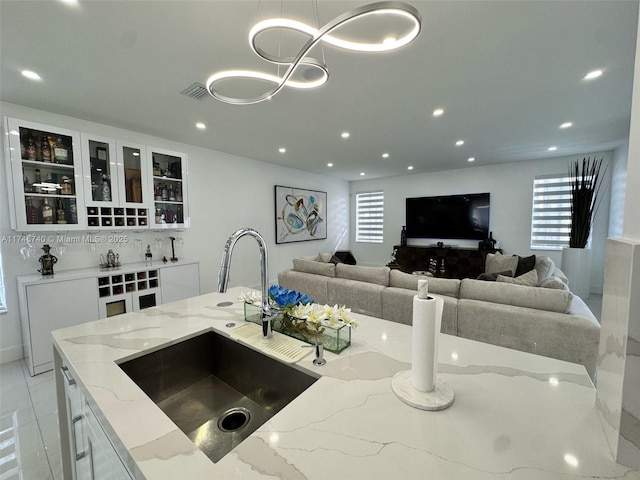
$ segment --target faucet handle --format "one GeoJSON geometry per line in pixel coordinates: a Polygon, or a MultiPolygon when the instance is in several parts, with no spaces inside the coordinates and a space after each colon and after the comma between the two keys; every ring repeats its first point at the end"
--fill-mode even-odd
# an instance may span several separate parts
{"type": "Polygon", "coordinates": [[[323,344],[320,342],[316,342],[315,344],[311,345],[303,345],[303,347],[314,347],[315,349],[315,358],[312,363],[315,365],[320,366],[325,365],[326,361],[323,357],[323,349],[324,351],[323,344]]]}

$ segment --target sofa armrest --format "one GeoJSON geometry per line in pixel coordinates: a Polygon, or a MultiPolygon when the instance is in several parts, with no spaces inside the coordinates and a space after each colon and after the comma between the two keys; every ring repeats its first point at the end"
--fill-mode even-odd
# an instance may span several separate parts
{"type": "Polygon", "coordinates": [[[294,290],[305,294],[317,303],[324,304],[328,303],[327,285],[330,278],[325,276],[312,274],[297,271],[290,269],[278,273],[278,284],[285,288],[294,290]]]}

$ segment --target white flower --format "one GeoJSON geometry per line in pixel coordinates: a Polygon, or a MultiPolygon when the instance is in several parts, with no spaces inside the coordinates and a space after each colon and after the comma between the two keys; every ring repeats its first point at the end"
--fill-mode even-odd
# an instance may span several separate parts
{"type": "Polygon", "coordinates": [[[252,304],[261,304],[262,298],[262,297],[261,293],[254,291],[249,291],[241,293],[238,299],[247,303],[252,304]]]}

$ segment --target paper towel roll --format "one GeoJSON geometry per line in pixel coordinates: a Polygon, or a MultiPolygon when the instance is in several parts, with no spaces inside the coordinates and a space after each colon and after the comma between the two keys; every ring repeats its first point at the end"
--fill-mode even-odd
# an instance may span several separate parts
{"type": "Polygon", "coordinates": [[[430,296],[423,299],[416,295],[413,300],[413,325],[411,382],[413,387],[424,392],[430,392],[435,389],[437,372],[437,362],[438,340],[441,327],[441,321],[443,309],[443,298],[430,296]]]}

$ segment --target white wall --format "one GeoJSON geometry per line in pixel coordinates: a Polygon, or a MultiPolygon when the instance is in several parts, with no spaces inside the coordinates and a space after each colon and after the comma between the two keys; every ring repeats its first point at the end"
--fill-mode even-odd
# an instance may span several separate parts
{"type": "MultiPolygon", "coordinates": [[[[560,266],[561,251],[530,250],[530,234],[533,180],[535,176],[549,174],[567,174],[569,161],[586,156],[604,157],[605,162],[611,162],[613,152],[596,152],[587,154],[498,165],[471,167],[447,171],[350,182],[351,205],[351,222],[355,227],[355,193],[381,190],[385,193],[384,230],[384,244],[356,243],[353,231],[351,238],[351,249],[359,264],[388,264],[394,246],[400,243],[401,226],[405,224],[405,198],[412,197],[491,192],[490,228],[506,254],[516,254],[524,256],[533,254],[548,255],[560,266]]],[[[608,230],[610,166],[604,179],[606,187],[595,221],[592,238],[592,266],[591,291],[602,293],[603,284],[604,248],[608,230]]],[[[478,242],[445,241],[445,243],[477,247],[478,242]]],[[[410,239],[409,245],[419,243],[410,239]]]]}
{"type": "MultiPolygon", "coordinates": [[[[268,242],[270,282],[277,282],[277,272],[291,267],[291,258],[348,247],[349,216],[348,183],[338,179],[275,165],[107,126],[0,102],[0,115],[77,130],[187,153],[189,165],[189,202],[192,228],[178,235],[184,238],[184,247],[175,254],[179,257],[200,260],[201,288],[202,293],[214,291],[217,285],[217,274],[225,241],[234,230],[247,226],[256,228],[268,242]],[[328,204],[328,231],[326,240],[275,245],[274,188],[276,184],[327,191],[328,204]]],[[[15,276],[37,272],[37,260],[24,261],[18,250],[23,244],[1,243],[1,249],[9,313],[0,315],[0,363],[22,358],[22,351],[15,276]]],[[[237,244],[232,261],[230,285],[258,286],[260,277],[258,250],[253,239],[243,239],[237,244]]],[[[59,259],[55,270],[64,270],[94,266],[98,263],[97,253],[92,252],[89,243],[69,246],[67,254],[59,259]]],[[[100,251],[105,254],[107,248],[113,248],[118,252],[123,263],[143,261],[143,252],[134,248],[133,239],[138,238],[153,247],[154,232],[142,233],[130,233],[130,242],[121,246],[105,245],[100,251]]],[[[4,164],[0,170],[0,236],[11,235],[7,197],[7,184],[4,164]]],[[[160,251],[153,251],[154,258],[170,257],[169,232],[163,232],[164,245],[160,251]]]]}

